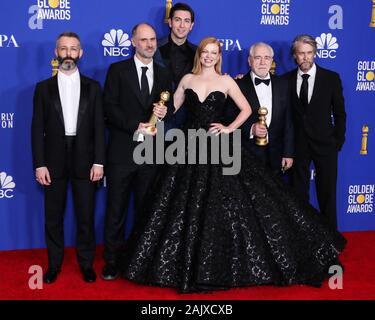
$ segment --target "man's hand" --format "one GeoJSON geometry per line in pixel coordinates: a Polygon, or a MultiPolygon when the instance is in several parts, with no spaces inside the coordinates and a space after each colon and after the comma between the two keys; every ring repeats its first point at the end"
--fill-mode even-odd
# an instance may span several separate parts
{"type": "Polygon", "coordinates": [[[153,113],[158,119],[162,120],[165,116],[167,113],[167,107],[166,107],[163,105],[156,103],[154,103],[153,113]]]}
{"type": "Polygon", "coordinates": [[[252,128],[252,134],[255,136],[262,138],[266,137],[266,136],[268,133],[268,131],[266,127],[265,126],[258,123],[255,123],[252,128]]]}
{"type": "Polygon", "coordinates": [[[284,172],[290,168],[292,167],[293,163],[293,158],[282,158],[282,171],[284,172]]]}
{"type": "Polygon", "coordinates": [[[94,182],[97,181],[99,181],[103,176],[104,172],[103,167],[99,166],[94,164],[91,169],[90,172],[90,180],[94,182]]]}
{"type": "Polygon", "coordinates": [[[244,74],[237,74],[234,78],[235,80],[239,80],[243,78],[244,76],[244,74]]]}
{"type": "Polygon", "coordinates": [[[36,168],[35,173],[37,183],[38,181],[41,185],[45,185],[47,186],[51,184],[51,180],[49,172],[47,168],[48,167],[38,167],[40,168],[36,168]]]}
{"type": "Polygon", "coordinates": [[[145,135],[152,135],[152,136],[156,135],[157,131],[157,129],[153,127],[154,126],[150,123],[139,123],[139,125],[137,131],[139,133],[145,135]],[[155,130],[151,130],[152,127],[155,130]]]}

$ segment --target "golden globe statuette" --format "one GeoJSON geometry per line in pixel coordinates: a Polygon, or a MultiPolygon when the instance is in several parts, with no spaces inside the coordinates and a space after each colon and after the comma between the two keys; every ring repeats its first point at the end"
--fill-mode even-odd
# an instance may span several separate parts
{"type": "Polygon", "coordinates": [[[276,63],[277,62],[273,61],[272,62],[270,70],[270,73],[273,75],[277,74],[276,73],[276,63]]]}
{"type": "MultiPolygon", "coordinates": [[[[164,91],[160,93],[160,102],[159,100],[158,104],[164,106],[164,108],[168,108],[165,105],[166,102],[169,101],[170,97],[170,93],[168,91],[164,91]]],[[[156,124],[158,121],[158,119],[153,113],[148,122],[152,124],[152,125],[153,126],[149,127],[149,131],[154,132],[156,128],[156,124]]]]}
{"type": "Polygon", "coordinates": [[[172,7],[172,0],[166,0],[166,15],[164,21],[166,23],[168,23],[170,12],[170,11],[172,7]]]}
{"type": "Polygon", "coordinates": [[[57,59],[55,58],[51,60],[52,72],[52,76],[55,76],[57,74],[59,66],[59,63],[57,59]]]}
{"type": "Polygon", "coordinates": [[[375,27],[375,0],[372,0],[372,11],[371,20],[369,26],[371,27],[375,27]]]}
{"type": "Polygon", "coordinates": [[[360,154],[363,155],[367,155],[367,143],[369,128],[367,125],[364,125],[362,128],[362,136],[361,147],[360,154]]]}
{"type": "MultiPolygon", "coordinates": [[[[267,127],[266,122],[266,116],[268,113],[268,111],[266,107],[260,107],[258,110],[259,119],[258,123],[266,127],[267,127]]],[[[268,143],[268,139],[267,135],[264,137],[256,137],[256,145],[261,146],[266,146],[268,143]]]]}

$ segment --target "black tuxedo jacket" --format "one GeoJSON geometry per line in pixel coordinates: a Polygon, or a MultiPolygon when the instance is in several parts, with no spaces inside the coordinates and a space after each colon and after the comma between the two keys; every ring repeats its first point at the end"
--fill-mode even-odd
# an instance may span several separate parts
{"type": "MultiPolygon", "coordinates": [[[[32,146],[33,164],[34,168],[45,166],[47,167],[52,178],[62,178],[66,173],[66,167],[65,158],[66,148],[65,131],[62,107],[58,88],[57,75],[37,84],[34,93],[34,105],[32,123],[32,146]]],[[[81,83],[79,107],[77,123],[77,129],[74,153],[74,175],[78,178],[89,179],[90,174],[90,170],[93,164],[104,164],[105,160],[105,150],[104,119],[102,105],[102,93],[98,82],[86,77],[81,74],[80,79],[81,83]]]]}
{"type": "Polygon", "coordinates": [[[256,154],[263,152],[267,152],[271,167],[277,169],[281,169],[281,159],[284,157],[289,158],[293,158],[294,154],[294,133],[291,112],[291,108],[288,87],[288,82],[278,77],[271,75],[272,91],[272,116],[270,125],[268,131],[269,144],[266,146],[259,146],[255,144],[256,138],[250,139],[250,130],[252,125],[259,121],[258,109],[261,107],[249,71],[243,78],[236,81],[242,92],[248,101],[252,109],[252,114],[241,127],[242,133],[242,143],[256,154]]]}
{"type": "MultiPolygon", "coordinates": [[[[171,61],[171,51],[172,41],[169,35],[168,37],[158,40],[158,49],[155,54],[154,58],[155,62],[162,66],[167,68],[168,70],[172,70],[171,61]]],[[[186,53],[189,58],[189,63],[186,64],[181,72],[182,75],[186,75],[192,71],[195,53],[197,48],[198,47],[187,40],[186,45],[187,50],[186,53]]],[[[179,83],[178,82],[182,79],[179,79],[177,83],[173,83],[174,89],[177,89],[179,83]]]]}
{"type": "Polygon", "coordinates": [[[154,78],[153,87],[148,102],[144,105],[142,101],[140,87],[134,58],[111,64],[107,74],[104,90],[104,110],[106,122],[110,133],[109,138],[107,163],[133,165],[133,151],[138,143],[133,140],[133,136],[138,127],[140,122],[147,122],[152,114],[153,107],[152,103],[160,101],[160,93],[163,91],[169,91],[171,95],[170,101],[167,103],[168,111],[166,118],[170,117],[173,113],[173,108],[172,81],[168,71],[154,62],[153,66],[154,70],[154,78]]]}
{"type": "Polygon", "coordinates": [[[293,111],[293,115],[296,137],[296,148],[300,148],[307,144],[311,147],[312,151],[318,154],[326,154],[333,149],[340,150],[345,141],[346,121],[346,114],[344,104],[343,89],[339,75],[335,72],[316,66],[317,67],[313,93],[310,102],[305,109],[298,97],[296,88],[297,76],[297,68],[284,75],[287,80],[288,78],[293,111]]]}

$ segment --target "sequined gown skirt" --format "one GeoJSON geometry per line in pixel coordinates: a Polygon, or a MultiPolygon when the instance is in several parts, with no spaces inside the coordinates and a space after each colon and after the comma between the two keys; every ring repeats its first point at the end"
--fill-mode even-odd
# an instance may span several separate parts
{"type": "Polygon", "coordinates": [[[346,241],[338,232],[331,230],[319,213],[312,206],[299,200],[285,183],[260,164],[254,156],[247,151],[242,150],[242,164],[240,173],[236,175],[223,175],[222,165],[187,164],[165,165],[158,176],[146,199],[143,216],[139,217],[131,235],[124,249],[120,264],[124,277],[143,284],[177,288],[180,293],[210,291],[236,287],[262,285],[275,285],[282,286],[296,284],[320,286],[328,274],[329,267],[337,262],[338,255],[344,248],[346,241]]]}

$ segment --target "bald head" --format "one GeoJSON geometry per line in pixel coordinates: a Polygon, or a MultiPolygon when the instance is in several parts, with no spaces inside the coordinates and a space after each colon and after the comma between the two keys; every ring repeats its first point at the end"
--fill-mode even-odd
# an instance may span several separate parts
{"type": "Polygon", "coordinates": [[[140,23],[135,26],[132,31],[132,43],[135,48],[135,53],[138,59],[140,59],[143,63],[147,64],[152,61],[153,56],[157,48],[156,33],[153,27],[146,23],[140,23]]]}

